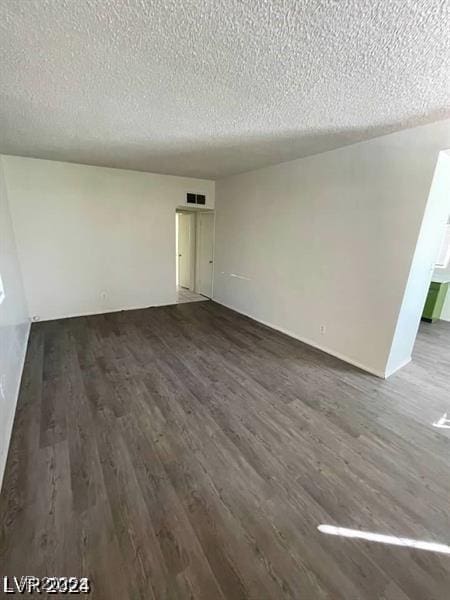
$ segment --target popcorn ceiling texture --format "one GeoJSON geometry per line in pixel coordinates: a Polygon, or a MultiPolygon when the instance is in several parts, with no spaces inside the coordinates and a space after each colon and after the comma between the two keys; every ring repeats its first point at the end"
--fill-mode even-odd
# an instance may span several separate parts
{"type": "Polygon", "coordinates": [[[198,177],[214,178],[320,152],[399,129],[450,116],[450,4],[441,0],[214,0],[2,0],[0,7],[0,152],[11,154],[198,177]]]}

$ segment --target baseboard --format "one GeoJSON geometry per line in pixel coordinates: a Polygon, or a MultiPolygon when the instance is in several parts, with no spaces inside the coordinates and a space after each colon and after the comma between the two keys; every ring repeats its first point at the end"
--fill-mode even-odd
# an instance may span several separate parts
{"type": "Polygon", "coordinates": [[[91,312],[92,311],[82,312],[67,315],[55,316],[43,318],[32,322],[44,322],[63,319],[75,318],[100,315],[127,311],[138,310],[144,310],[150,308],[160,307],[167,306],[172,306],[178,303],[176,301],[167,303],[167,302],[149,305],[143,305],[131,306],[124,308],[114,308],[91,312]]]}
{"type": "Polygon", "coordinates": [[[310,339],[298,335],[284,328],[267,321],[257,318],[252,315],[241,310],[214,297],[213,301],[255,321],[269,327],[286,335],[308,345],[337,358],[362,370],[383,379],[387,378],[385,372],[375,370],[345,355],[318,344],[310,339]]]}
{"type": "Polygon", "coordinates": [[[17,405],[23,374],[26,355],[28,347],[31,325],[29,322],[25,338],[24,348],[20,362],[20,376],[17,381],[13,402],[13,408],[11,421],[8,427],[7,436],[7,441],[5,450],[4,459],[0,465],[0,492],[2,491],[3,479],[11,441],[13,427],[16,415],[17,405]]]}

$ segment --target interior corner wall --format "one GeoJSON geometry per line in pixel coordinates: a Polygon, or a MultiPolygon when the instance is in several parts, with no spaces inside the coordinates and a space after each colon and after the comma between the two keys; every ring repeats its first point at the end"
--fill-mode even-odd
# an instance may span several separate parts
{"type": "Polygon", "coordinates": [[[0,490],[2,483],[14,418],[27,344],[30,325],[12,223],[10,214],[7,190],[4,177],[3,163],[0,156],[0,275],[1,279],[0,300],[0,490]]]}
{"type": "Polygon", "coordinates": [[[380,376],[386,376],[390,352],[439,152],[450,147],[450,119],[381,137],[329,152],[225,178],[216,182],[216,214],[214,299],[219,302],[380,376]]]}
{"type": "Polygon", "coordinates": [[[415,251],[396,327],[387,367],[387,374],[393,373],[410,360],[429,286],[440,247],[445,226],[448,220],[450,208],[450,153],[443,151],[439,155],[415,251]]]}
{"type": "Polygon", "coordinates": [[[42,320],[169,304],[176,302],[175,209],[184,204],[186,192],[204,193],[207,197],[207,207],[214,208],[215,185],[213,181],[10,156],[3,156],[19,256],[30,314],[42,320]]]}

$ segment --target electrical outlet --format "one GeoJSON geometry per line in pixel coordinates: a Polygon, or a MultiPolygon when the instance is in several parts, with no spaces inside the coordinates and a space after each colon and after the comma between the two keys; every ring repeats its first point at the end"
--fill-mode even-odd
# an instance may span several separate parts
{"type": "Polygon", "coordinates": [[[108,295],[106,291],[104,290],[100,292],[100,297],[102,301],[105,301],[106,300],[108,295]]]}
{"type": "Polygon", "coordinates": [[[323,323],[321,326],[320,324],[320,332],[323,336],[326,332],[326,327],[323,323]]]}

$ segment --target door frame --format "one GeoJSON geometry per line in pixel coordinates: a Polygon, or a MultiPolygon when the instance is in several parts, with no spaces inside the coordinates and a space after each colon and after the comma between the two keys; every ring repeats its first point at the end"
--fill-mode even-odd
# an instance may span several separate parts
{"type": "Polygon", "coordinates": [[[199,210],[196,219],[196,260],[195,289],[196,293],[204,296],[204,297],[212,299],[214,292],[214,278],[215,256],[215,214],[214,210],[210,209],[211,210],[199,210]],[[197,234],[199,230],[199,220],[201,214],[207,214],[212,216],[212,260],[213,258],[211,273],[211,296],[206,296],[200,292],[200,255],[200,236],[197,234]]]}
{"type": "Polygon", "coordinates": [[[176,259],[177,263],[176,268],[177,273],[176,282],[179,286],[191,291],[195,291],[196,259],[196,218],[188,211],[176,211],[176,217],[178,220],[178,225],[176,228],[176,259]],[[189,218],[186,224],[188,229],[188,240],[187,247],[188,257],[187,255],[189,265],[187,278],[188,280],[188,286],[181,286],[180,259],[180,248],[179,244],[180,224],[180,216],[189,217],[189,218]]]}
{"type": "MultiPolygon", "coordinates": [[[[192,208],[188,209],[180,207],[175,210],[176,215],[181,213],[193,215],[193,243],[191,247],[191,258],[194,253],[193,259],[191,262],[191,285],[189,289],[194,292],[200,294],[199,290],[199,272],[200,246],[198,233],[198,221],[200,213],[206,213],[212,215],[213,219],[213,230],[212,234],[213,240],[213,261],[211,275],[211,298],[213,297],[214,289],[214,274],[215,262],[214,258],[215,244],[215,209],[209,209],[192,208]]],[[[175,224],[176,229],[175,234],[176,240],[175,247],[176,273],[178,273],[178,231],[176,223],[175,224]]],[[[177,274],[175,280],[175,288],[177,285],[177,274]]]]}

